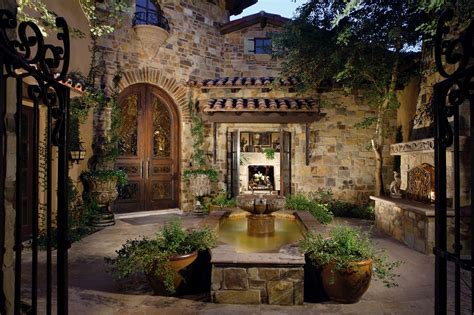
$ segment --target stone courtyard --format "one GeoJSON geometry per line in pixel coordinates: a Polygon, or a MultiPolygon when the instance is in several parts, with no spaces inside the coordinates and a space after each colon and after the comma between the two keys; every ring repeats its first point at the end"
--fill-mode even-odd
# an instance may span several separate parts
{"type": "MultiPolygon", "coordinates": [[[[398,281],[399,287],[385,288],[380,281],[373,281],[367,292],[357,304],[341,304],[332,302],[314,303],[307,302],[298,306],[213,304],[208,294],[173,297],[153,296],[144,278],[127,281],[116,282],[107,272],[103,257],[115,255],[115,252],[125,240],[137,238],[139,235],[152,236],[162,224],[179,216],[182,216],[184,226],[189,227],[199,224],[202,219],[191,216],[172,214],[162,214],[134,218],[118,219],[116,225],[97,232],[72,245],[69,254],[69,293],[71,314],[217,314],[378,314],[433,314],[434,257],[419,253],[388,237],[380,234],[373,236],[378,248],[387,248],[390,258],[404,261],[399,269],[400,277],[398,281]]],[[[367,230],[371,225],[370,221],[351,219],[337,219],[330,225],[345,224],[356,226],[362,226],[367,230]]],[[[44,254],[39,259],[44,262],[44,254]]],[[[39,302],[44,304],[44,296],[39,302]]],[[[29,260],[25,260],[26,268],[29,260]]]]}

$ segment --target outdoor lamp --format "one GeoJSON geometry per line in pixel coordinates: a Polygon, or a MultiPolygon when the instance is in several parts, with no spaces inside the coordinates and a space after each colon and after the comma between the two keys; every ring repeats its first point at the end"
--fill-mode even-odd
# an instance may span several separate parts
{"type": "Polygon", "coordinates": [[[86,151],[82,145],[82,143],[81,141],[78,145],[78,147],[70,151],[70,158],[73,163],[76,162],[78,165],[79,161],[86,159],[85,158],[85,153],[86,151]]]}

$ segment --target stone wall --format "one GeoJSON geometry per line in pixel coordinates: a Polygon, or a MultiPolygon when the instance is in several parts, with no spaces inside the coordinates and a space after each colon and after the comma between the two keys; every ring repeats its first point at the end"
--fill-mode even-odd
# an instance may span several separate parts
{"type": "Polygon", "coordinates": [[[303,266],[267,267],[238,267],[213,265],[211,283],[211,295],[213,302],[227,304],[265,304],[288,305],[298,305],[303,304],[304,294],[304,273],[303,266]]]}
{"type": "MultiPolygon", "coordinates": [[[[359,203],[367,202],[370,194],[373,194],[375,162],[374,155],[368,146],[374,129],[358,129],[353,126],[367,115],[374,114],[370,107],[359,103],[355,96],[344,96],[341,92],[323,94],[322,98],[327,100],[321,111],[326,114],[325,118],[310,125],[310,163],[306,166],[306,133],[304,124],[235,124],[218,124],[217,135],[217,163],[215,167],[220,170],[223,177],[227,171],[227,133],[233,130],[260,132],[286,130],[292,132],[292,192],[313,192],[319,189],[331,189],[336,197],[350,202],[359,203]]],[[[393,178],[393,159],[389,154],[389,139],[384,150],[384,182],[387,187],[393,178]]],[[[294,97],[294,93],[273,91],[270,97],[294,97]]],[[[209,137],[206,144],[207,152],[212,153],[212,137],[209,137]]],[[[390,130],[394,131],[396,124],[395,118],[390,120],[390,130]]],[[[240,91],[236,97],[240,97],[255,92],[247,91],[240,91]]],[[[216,91],[211,91],[204,96],[212,98],[217,96],[216,91]]]]}
{"type": "MultiPolygon", "coordinates": [[[[375,224],[377,229],[402,242],[410,248],[426,254],[432,254],[435,243],[435,215],[434,206],[401,199],[397,200],[387,198],[371,197],[375,202],[375,224]]],[[[470,217],[463,215],[461,219],[461,243],[463,247],[462,254],[469,254],[471,246],[470,241],[470,217]]],[[[447,246],[448,250],[453,251],[452,245],[454,244],[454,211],[448,211],[447,214],[447,246]]]]}
{"type": "Polygon", "coordinates": [[[260,54],[246,53],[245,48],[245,41],[255,38],[267,38],[271,37],[273,33],[281,31],[281,27],[271,25],[267,25],[264,29],[259,24],[254,25],[225,35],[226,44],[224,49],[225,69],[225,76],[250,77],[255,77],[278,76],[280,69],[281,61],[274,58],[269,54],[260,54]]]}

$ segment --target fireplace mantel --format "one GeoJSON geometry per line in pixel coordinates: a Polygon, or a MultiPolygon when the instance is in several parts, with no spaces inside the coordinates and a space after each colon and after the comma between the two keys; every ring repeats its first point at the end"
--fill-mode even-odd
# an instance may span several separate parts
{"type": "MultiPolygon", "coordinates": [[[[416,154],[419,153],[434,153],[434,138],[428,138],[426,139],[406,142],[394,144],[390,145],[390,154],[393,155],[416,154]]],[[[460,139],[460,151],[469,151],[469,137],[461,136],[460,139]]],[[[453,145],[447,149],[452,152],[453,145]]]]}

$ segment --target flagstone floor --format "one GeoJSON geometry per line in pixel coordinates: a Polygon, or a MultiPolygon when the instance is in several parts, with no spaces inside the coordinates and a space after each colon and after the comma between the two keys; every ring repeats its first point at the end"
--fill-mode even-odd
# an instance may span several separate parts
{"type": "MultiPolygon", "coordinates": [[[[232,305],[212,304],[206,295],[171,297],[153,296],[145,283],[117,282],[106,271],[104,257],[113,255],[125,240],[143,235],[152,236],[161,224],[178,216],[177,214],[155,215],[118,219],[115,226],[105,228],[73,244],[69,252],[69,308],[71,314],[219,314],[385,314],[421,314],[426,315],[434,313],[434,258],[417,252],[383,235],[374,235],[378,247],[387,249],[391,258],[404,261],[399,270],[399,286],[394,288],[385,288],[380,281],[372,281],[370,288],[357,304],[317,303],[306,303],[301,306],[243,305],[232,305]]],[[[332,224],[347,224],[368,227],[367,221],[351,219],[336,219],[332,224]]],[[[201,218],[190,216],[182,216],[184,226],[192,226],[198,223],[201,218]]],[[[44,254],[40,254],[40,261],[44,260],[44,254]]],[[[44,301],[40,299],[40,309],[44,301]]]]}

